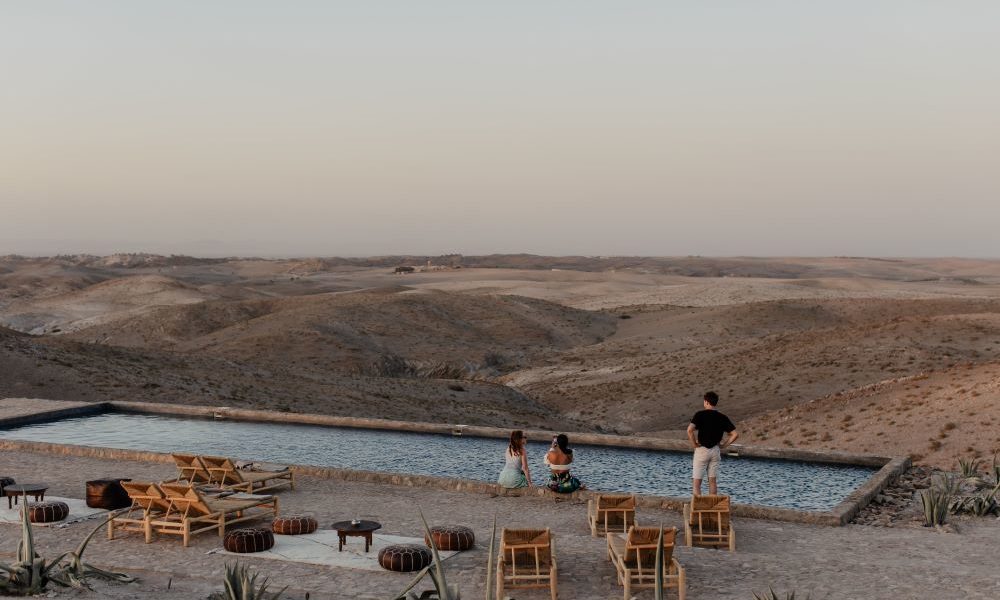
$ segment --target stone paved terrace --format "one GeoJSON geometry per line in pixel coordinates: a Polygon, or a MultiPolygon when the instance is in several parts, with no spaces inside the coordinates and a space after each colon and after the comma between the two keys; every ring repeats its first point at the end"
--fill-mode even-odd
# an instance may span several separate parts
{"type": "MultiPolygon", "coordinates": [[[[1000,520],[986,519],[959,522],[960,533],[944,533],[922,528],[832,527],[737,519],[738,552],[680,548],[677,556],[688,572],[690,600],[751,600],[753,591],[765,591],[767,587],[811,593],[813,599],[1000,599],[995,548],[1000,536],[1000,520]]],[[[604,553],[604,539],[590,537],[585,521],[585,504],[532,497],[494,497],[467,493],[301,477],[297,490],[281,492],[282,512],[311,511],[323,525],[356,515],[380,520],[386,533],[419,537],[421,528],[415,507],[422,507],[430,522],[466,524],[476,531],[479,547],[445,562],[450,579],[461,586],[465,598],[481,598],[486,577],[486,547],[494,514],[501,526],[549,526],[556,533],[561,599],[623,598],[604,553]]],[[[133,572],[143,577],[143,582],[117,598],[204,597],[205,590],[218,589],[226,557],[204,554],[221,544],[219,538],[208,533],[197,536],[191,546],[184,549],[176,538],[160,539],[146,546],[136,535],[110,541],[98,536],[87,550],[87,560],[97,565],[133,572]],[[173,592],[165,592],[165,579],[174,577],[173,592]]],[[[84,498],[84,481],[113,475],[156,480],[174,475],[170,465],[10,451],[0,454],[0,473],[25,482],[40,480],[50,484],[50,495],[84,498]]],[[[289,584],[292,597],[301,598],[307,590],[315,599],[387,598],[406,585],[411,575],[326,568],[249,557],[246,561],[271,577],[276,589],[289,584]]],[[[62,529],[36,528],[36,537],[44,557],[72,549],[94,525],[86,521],[62,529]]],[[[0,558],[9,559],[15,551],[20,530],[14,525],[0,525],[0,558]]],[[[682,521],[677,513],[643,509],[638,513],[641,521],[679,527],[682,521]]],[[[516,592],[516,599],[548,598],[544,591],[516,592]]],[[[83,597],[104,597],[98,593],[86,593],[83,597]]],[[[651,591],[638,597],[652,598],[651,591]]]]}

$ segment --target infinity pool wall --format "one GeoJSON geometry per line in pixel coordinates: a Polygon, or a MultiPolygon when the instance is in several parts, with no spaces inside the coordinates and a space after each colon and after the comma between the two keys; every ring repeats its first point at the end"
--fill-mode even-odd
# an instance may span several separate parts
{"type": "MultiPolygon", "coordinates": [[[[504,439],[290,424],[180,418],[161,415],[110,413],[20,426],[0,431],[0,438],[7,439],[161,452],[179,451],[234,456],[243,459],[350,469],[469,479],[494,482],[503,464],[504,439]]],[[[720,479],[721,492],[730,494],[739,503],[806,511],[830,511],[871,478],[877,467],[741,457],[724,457],[720,479]]],[[[578,445],[573,472],[593,490],[680,498],[690,494],[691,460],[689,453],[606,446],[578,445]]],[[[532,442],[529,447],[530,464],[536,483],[544,482],[548,473],[541,461],[550,440],[532,442]]]]}

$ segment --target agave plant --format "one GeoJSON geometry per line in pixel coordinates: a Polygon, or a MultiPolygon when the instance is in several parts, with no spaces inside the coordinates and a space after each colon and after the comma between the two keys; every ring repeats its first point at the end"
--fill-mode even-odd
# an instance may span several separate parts
{"type": "Polygon", "coordinates": [[[966,479],[978,477],[979,473],[979,467],[981,463],[980,459],[975,457],[969,460],[959,458],[959,464],[961,476],[966,479]]]}
{"type": "Polygon", "coordinates": [[[215,593],[210,596],[211,600],[278,600],[286,588],[274,593],[267,592],[268,578],[265,576],[258,587],[256,583],[259,573],[250,574],[249,567],[236,562],[231,565],[227,563],[224,581],[225,591],[215,593]]]}
{"type": "Polygon", "coordinates": [[[497,518],[495,514],[493,521],[493,524],[489,549],[486,576],[486,582],[485,586],[486,592],[486,600],[503,600],[501,599],[495,599],[495,589],[492,583],[492,576],[494,568],[495,546],[497,518]]]}
{"type": "Polygon", "coordinates": [[[924,526],[928,527],[933,526],[942,525],[946,522],[951,500],[951,495],[941,488],[931,487],[920,492],[920,497],[924,513],[924,526]]]}
{"type": "MultiPolygon", "coordinates": [[[[756,593],[753,594],[753,600],[795,600],[796,594],[794,591],[790,592],[786,592],[783,596],[779,596],[770,586],[768,592],[759,595],[756,593]]],[[[803,600],[809,600],[809,596],[807,594],[803,600]]]]}
{"type": "Polygon", "coordinates": [[[976,490],[986,486],[987,482],[980,473],[980,466],[983,462],[978,458],[973,458],[967,461],[963,459],[959,459],[959,470],[963,481],[967,484],[972,485],[976,490]]]}
{"type": "Polygon", "coordinates": [[[0,563],[0,595],[34,595],[42,593],[50,583],[65,587],[86,587],[86,580],[90,577],[97,577],[125,583],[135,580],[126,574],[104,571],[83,562],[82,557],[87,545],[94,535],[107,524],[107,520],[96,527],[81,543],[75,551],[59,555],[55,560],[49,561],[39,555],[35,550],[32,527],[28,514],[27,505],[21,509],[22,521],[22,538],[18,544],[15,563],[9,564],[0,563]]]}
{"type": "Polygon", "coordinates": [[[954,499],[951,503],[950,507],[952,514],[967,513],[977,516],[985,516],[997,513],[1000,513],[1000,506],[997,502],[994,491],[985,491],[975,495],[962,497],[954,499]]]}
{"type": "Polygon", "coordinates": [[[664,583],[663,562],[664,546],[663,537],[664,539],[662,523],[661,523],[658,537],[655,561],[654,586],[655,586],[654,595],[654,600],[664,600],[663,583],[664,583]]]}

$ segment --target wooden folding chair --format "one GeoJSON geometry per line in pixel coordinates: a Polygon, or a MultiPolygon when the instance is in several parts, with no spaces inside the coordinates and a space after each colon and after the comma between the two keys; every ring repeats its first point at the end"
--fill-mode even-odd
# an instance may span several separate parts
{"type": "MultiPolygon", "coordinates": [[[[624,587],[624,600],[630,600],[633,588],[643,588],[656,589],[656,554],[661,528],[632,526],[627,534],[611,533],[607,534],[608,555],[617,572],[618,583],[624,587]]],[[[677,588],[679,600],[685,600],[686,586],[684,570],[673,556],[677,528],[663,529],[663,574],[662,585],[664,589],[677,588]]]]}
{"type": "Polygon", "coordinates": [[[692,496],[692,502],[684,504],[685,537],[688,546],[696,546],[720,548],[727,547],[731,552],[736,550],[736,539],[735,532],[731,519],[731,502],[729,496],[719,495],[692,496]]]}
{"type": "Polygon", "coordinates": [[[505,588],[549,588],[552,600],[557,599],[557,570],[554,552],[554,541],[549,529],[510,529],[504,528],[501,533],[501,538],[496,577],[496,586],[497,598],[503,598],[505,588]]]}
{"type": "Polygon", "coordinates": [[[635,524],[636,512],[636,499],[634,495],[622,495],[602,494],[593,499],[589,500],[587,514],[592,536],[603,536],[615,530],[625,534],[631,526],[635,524]]]}

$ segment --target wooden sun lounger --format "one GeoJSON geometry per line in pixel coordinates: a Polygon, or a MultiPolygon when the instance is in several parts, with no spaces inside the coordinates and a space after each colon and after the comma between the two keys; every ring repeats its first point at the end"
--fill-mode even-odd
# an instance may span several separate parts
{"type": "Polygon", "coordinates": [[[635,524],[636,512],[636,499],[634,495],[623,495],[601,494],[594,499],[589,500],[587,514],[592,536],[603,536],[616,531],[626,533],[631,526],[635,524]]]}
{"type": "MultiPolygon", "coordinates": [[[[617,572],[618,583],[624,587],[624,600],[630,600],[633,588],[645,588],[656,589],[656,580],[655,576],[657,547],[661,528],[632,526],[627,534],[611,533],[607,534],[608,555],[617,572]]],[[[684,600],[686,593],[685,571],[673,556],[677,528],[663,529],[663,589],[677,588],[679,600],[684,600]]]]}
{"type": "Polygon", "coordinates": [[[736,551],[736,536],[731,520],[731,502],[729,496],[719,495],[705,495],[703,496],[694,496],[691,503],[684,504],[684,517],[686,542],[688,546],[713,547],[717,548],[726,547],[731,551],[736,551]]]}
{"type": "Polygon", "coordinates": [[[230,497],[213,499],[204,495],[196,488],[184,484],[164,483],[159,486],[170,503],[170,509],[164,517],[154,517],[149,521],[152,532],[182,536],[184,546],[188,546],[191,536],[209,530],[217,530],[220,537],[224,536],[226,525],[267,517],[272,518],[278,516],[278,499],[274,496],[262,496],[258,498],[248,498],[230,497]]]}
{"type": "Polygon", "coordinates": [[[171,455],[178,470],[178,475],[174,482],[185,482],[189,485],[206,485],[211,483],[211,475],[197,455],[184,453],[172,453],[171,455]]]}
{"type": "Polygon", "coordinates": [[[151,522],[153,518],[163,520],[167,519],[171,504],[162,490],[155,484],[150,482],[128,481],[122,481],[122,486],[132,501],[131,505],[126,511],[113,515],[108,522],[108,539],[113,540],[115,536],[115,531],[132,532],[140,532],[144,534],[145,542],[149,544],[152,540],[152,531],[151,522]]]}
{"type": "Polygon", "coordinates": [[[549,588],[552,600],[557,599],[557,571],[553,539],[549,529],[508,529],[504,528],[501,533],[501,541],[497,567],[496,594],[497,598],[504,598],[504,588],[549,588]]]}
{"type": "Polygon", "coordinates": [[[247,470],[237,468],[236,463],[227,457],[201,456],[199,458],[205,470],[210,474],[210,482],[226,487],[251,493],[265,492],[279,489],[286,486],[294,490],[294,473],[288,469],[279,471],[247,470]]]}

